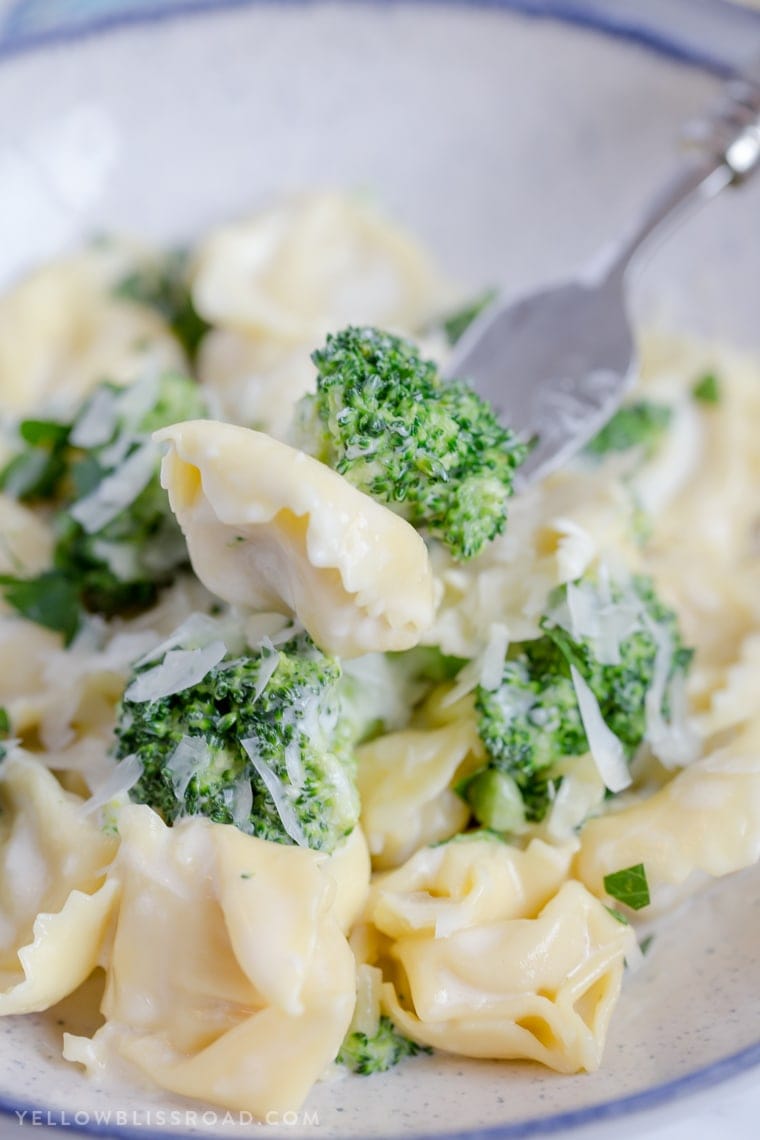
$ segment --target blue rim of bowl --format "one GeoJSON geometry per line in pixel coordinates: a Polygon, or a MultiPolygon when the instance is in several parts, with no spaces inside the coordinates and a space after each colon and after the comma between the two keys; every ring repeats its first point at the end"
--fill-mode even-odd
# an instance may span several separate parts
{"type": "MultiPolygon", "coordinates": [[[[737,1077],[760,1065],[760,1041],[686,1074],[626,1096],[577,1109],[466,1131],[406,1134],[408,1140],[528,1140],[533,1137],[551,1136],[673,1104],[737,1077]]],[[[430,5],[499,9],[537,18],[558,19],[633,42],[673,58],[723,75],[733,69],[707,51],[696,50],[667,31],[601,11],[581,0],[423,0],[430,5]]],[[[0,60],[122,29],[199,16],[210,16],[263,3],[284,3],[308,6],[325,0],[180,0],[172,4],[157,0],[138,9],[118,11],[38,32],[0,40],[0,60]]],[[[198,1133],[82,1123],[73,1120],[71,1130],[75,1134],[133,1140],[196,1140],[198,1133]]],[[[0,1095],[0,1115],[18,1118],[18,1114],[39,1111],[55,1120],[63,1111],[55,1106],[7,1101],[0,1095]]],[[[732,9],[732,18],[747,16],[747,23],[760,37],[760,19],[757,14],[743,9],[732,9]]],[[[403,4],[407,0],[353,0],[366,5],[403,4]]],[[[715,12],[729,9],[723,0],[706,0],[715,12]]]]}
{"type": "MultiPolygon", "coordinates": [[[[535,19],[556,19],[598,31],[636,43],[674,59],[724,75],[735,72],[735,64],[713,40],[715,29],[730,22],[734,29],[733,43],[741,43],[743,35],[760,37],[760,14],[729,0],[698,0],[698,6],[691,0],[691,10],[687,12],[684,0],[623,0],[616,5],[606,7],[597,0],[417,0],[431,6],[488,8],[515,12],[535,19]],[[707,31],[700,37],[682,33],[673,15],[679,13],[689,20],[707,21],[707,31]]],[[[208,16],[264,3],[308,6],[325,0],[111,0],[112,9],[90,15],[86,13],[59,16],[50,27],[34,28],[35,0],[15,0],[0,23],[0,60],[133,26],[170,22],[179,19],[208,16]]],[[[371,7],[403,5],[408,0],[352,0],[371,7]]],[[[78,0],[70,0],[76,9],[78,0]]],[[[86,9],[88,0],[80,0],[86,9]]]]}

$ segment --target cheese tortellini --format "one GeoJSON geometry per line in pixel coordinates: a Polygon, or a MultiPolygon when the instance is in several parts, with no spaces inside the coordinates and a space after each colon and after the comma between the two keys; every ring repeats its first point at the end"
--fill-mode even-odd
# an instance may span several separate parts
{"type": "Polygon", "coordinates": [[[305,195],[219,229],[200,245],[195,261],[193,297],[198,310],[214,326],[201,345],[197,369],[221,416],[284,439],[296,400],[311,388],[314,370],[309,356],[327,333],[351,323],[369,324],[417,335],[456,299],[423,250],[395,225],[390,224],[369,201],[330,192],[305,195]]]}
{"type": "Polygon", "coordinates": [[[353,487],[340,476],[306,454],[255,431],[213,421],[193,421],[160,431],[156,438],[171,445],[163,463],[162,480],[186,538],[195,573],[207,587],[230,603],[296,615],[321,649],[348,657],[370,652],[408,649],[417,644],[434,617],[433,581],[424,541],[408,523],[353,487]]]}
{"type": "Polygon", "coordinates": [[[334,193],[311,194],[277,205],[253,218],[221,227],[202,243],[197,254],[193,293],[196,309],[212,324],[266,336],[272,340],[316,345],[328,330],[359,322],[394,328],[416,329],[450,303],[453,295],[420,247],[396,226],[388,223],[368,202],[334,193]]]}
{"type": "Polygon", "coordinates": [[[358,751],[358,783],[362,806],[362,820],[375,866],[381,868],[398,865],[422,846],[454,836],[467,825],[469,814],[466,804],[452,789],[455,779],[477,765],[481,749],[472,720],[430,730],[408,729],[382,736],[360,747],[358,751]]]}
{"type": "Polygon", "coordinates": [[[525,851],[512,850],[493,838],[463,838],[442,847],[418,851],[402,868],[377,878],[365,914],[376,937],[373,956],[384,972],[381,1005],[394,1022],[417,1041],[468,1056],[537,1060],[564,1073],[598,1068],[609,1021],[620,989],[625,954],[634,936],[579,883],[566,881],[570,852],[534,840],[525,851]]]}
{"type": "Polygon", "coordinates": [[[184,368],[184,354],[163,319],[152,309],[115,296],[114,289],[133,264],[131,249],[105,243],[81,254],[40,269],[0,299],[0,388],[3,410],[18,414],[38,413],[41,407],[62,406],[83,396],[105,376],[119,384],[133,380],[147,368],[184,368]]]}
{"type": "Polygon", "coordinates": [[[64,1054],[96,1073],[114,1054],[130,1062],[165,1089],[254,1113],[261,1118],[297,1108],[339,1049],[353,1013],[355,998],[355,962],[335,912],[335,866],[313,851],[257,839],[230,827],[192,818],[168,829],[150,808],[134,804],[119,814],[120,847],[111,875],[121,895],[102,1008],[107,1023],[89,1040],[67,1036],[64,1054]]]}
{"type": "Polygon", "coordinates": [[[0,776],[0,1014],[16,1014],[46,1009],[76,989],[99,963],[101,949],[116,897],[116,887],[104,877],[116,848],[116,841],[102,832],[95,819],[83,813],[83,800],[64,791],[49,770],[37,759],[17,748],[4,760],[0,776]]]}
{"type": "Polygon", "coordinates": [[[724,747],[696,761],[678,773],[653,795],[587,822],[581,831],[581,845],[576,864],[576,874],[596,894],[604,896],[604,877],[621,868],[644,864],[654,907],[674,904],[674,887],[688,888],[694,877],[726,875],[760,861],[760,732],[756,726],[724,747]]]}

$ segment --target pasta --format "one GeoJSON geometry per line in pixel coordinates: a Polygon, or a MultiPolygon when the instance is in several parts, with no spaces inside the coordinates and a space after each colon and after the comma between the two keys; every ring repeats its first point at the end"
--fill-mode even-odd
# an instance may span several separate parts
{"type": "MultiPolygon", "coordinates": [[[[411,238],[356,196],[307,194],[211,232],[185,257],[171,260],[131,243],[106,241],[33,274],[0,299],[0,829],[0,1016],[49,1010],[102,970],[102,1023],[92,1036],[65,1034],[63,1057],[97,1079],[112,1074],[258,1117],[297,1109],[327,1072],[371,1072],[425,1048],[470,1057],[537,1062],[564,1075],[597,1069],[641,921],[671,922],[674,908],[705,883],[756,864],[760,856],[760,535],[759,364],[738,354],[659,333],[643,335],[641,379],[623,444],[598,442],[560,472],[519,494],[477,555],[464,558],[436,527],[415,521],[407,496],[428,480],[457,478],[447,463],[470,426],[433,422],[444,453],[419,451],[388,494],[388,462],[349,442],[338,460],[296,448],[305,408],[319,427],[341,425],[340,392],[314,414],[312,353],[353,323],[366,338],[349,367],[398,350],[401,370],[418,362],[410,337],[440,364],[447,353],[445,314],[461,300],[411,238]],[[184,376],[197,400],[185,416],[184,376]]],[[[486,464],[473,494],[506,497],[486,464]]],[[[415,428],[394,424],[399,455],[415,428]]]]}
{"type": "Polygon", "coordinates": [[[218,423],[196,422],[169,428],[159,437],[171,444],[162,471],[171,504],[184,529],[195,571],[204,584],[228,602],[295,615],[323,647],[349,657],[369,652],[412,648],[433,621],[433,582],[423,541],[407,523],[352,488],[310,457],[259,433],[218,423]]]}

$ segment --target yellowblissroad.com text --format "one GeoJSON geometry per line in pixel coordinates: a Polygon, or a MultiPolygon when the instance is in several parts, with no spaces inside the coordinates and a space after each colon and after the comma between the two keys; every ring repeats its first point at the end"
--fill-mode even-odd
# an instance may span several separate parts
{"type": "Polygon", "coordinates": [[[156,1109],[134,1110],[107,1108],[108,1109],[65,1111],[42,1109],[17,1109],[14,1114],[19,1124],[28,1126],[96,1129],[102,1127],[164,1128],[169,1127],[182,1127],[192,1129],[207,1129],[260,1126],[319,1127],[320,1120],[317,1112],[308,1110],[279,1112],[271,1111],[260,1119],[245,1111],[236,1112],[209,1110],[156,1109]]]}

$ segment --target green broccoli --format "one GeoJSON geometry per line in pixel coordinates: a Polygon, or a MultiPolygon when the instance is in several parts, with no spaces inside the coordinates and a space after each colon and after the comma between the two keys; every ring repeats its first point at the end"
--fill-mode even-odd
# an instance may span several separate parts
{"type": "Polygon", "coordinates": [[[218,639],[204,649],[167,649],[159,661],[151,660],[136,666],[117,713],[114,753],[117,760],[136,755],[143,770],[129,794],[134,801],[149,804],[170,824],[184,815],[201,815],[266,839],[329,851],[356,825],[359,810],[350,742],[342,728],[338,684],[341,674],[339,663],[319,650],[306,634],[299,634],[277,649],[270,644],[231,653],[218,639]],[[200,679],[176,692],[172,683],[174,670],[216,647],[216,660],[200,679]]]}
{"type": "Polygon", "coordinates": [[[340,473],[360,489],[447,545],[456,559],[470,559],[504,529],[515,470],[528,452],[511,431],[501,426],[492,408],[461,381],[443,381],[434,363],[423,359],[414,344],[376,329],[351,327],[328,337],[326,345],[311,356],[318,370],[316,393],[303,397],[297,406],[293,432],[297,445],[340,473]]]}
{"type": "Polygon", "coordinates": [[[369,1035],[364,1032],[354,1031],[347,1034],[336,1059],[339,1064],[343,1064],[356,1074],[367,1075],[386,1071],[404,1059],[424,1053],[431,1054],[433,1050],[427,1046],[422,1046],[399,1033],[391,1020],[386,1016],[381,1016],[375,1034],[369,1035]]]}
{"type": "Polygon", "coordinates": [[[29,618],[63,633],[70,641],[79,626],[83,609],[110,616],[144,609],[154,603],[161,587],[170,583],[187,561],[186,545],[159,480],[160,449],[149,440],[152,432],[162,426],[206,413],[199,385],[184,376],[169,373],[122,388],[105,381],[94,390],[68,423],[25,420],[18,431],[25,447],[11,460],[0,477],[5,490],[28,502],[50,502],[56,510],[53,521],[55,540],[52,566],[34,579],[6,575],[0,580],[7,602],[29,618]]]}
{"type": "Polygon", "coordinates": [[[585,454],[596,459],[601,459],[611,453],[631,451],[635,449],[647,459],[657,450],[672,421],[672,409],[666,405],[647,400],[640,400],[620,408],[605,425],[585,446],[585,454]]]}
{"type": "Polygon", "coordinates": [[[518,831],[524,822],[540,822],[545,816],[559,781],[551,776],[552,769],[561,758],[586,753],[588,747],[568,663],[547,636],[533,641],[516,644],[509,649],[499,687],[492,691],[478,685],[475,701],[479,734],[488,755],[488,763],[465,780],[457,789],[470,805],[477,820],[486,827],[501,831],[518,831]]]}
{"type": "Polygon", "coordinates": [[[623,584],[589,579],[573,584],[572,589],[582,590],[584,606],[598,615],[598,632],[593,636],[572,636],[561,612],[567,603],[568,587],[563,587],[555,594],[553,611],[542,620],[542,627],[570,665],[575,667],[588,685],[597,701],[604,721],[621,742],[629,759],[642,742],[647,731],[648,695],[653,691],[660,669],[664,663],[659,712],[666,717],[670,714],[669,688],[674,678],[687,672],[694,652],[683,645],[675,613],[659,599],[650,578],[638,574],[623,584]],[[609,632],[617,626],[616,637],[609,638],[609,632]]]}
{"type": "Polygon", "coordinates": [[[675,614],[657,597],[651,580],[639,575],[623,585],[589,577],[557,590],[552,598],[550,611],[541,621],[542,637],[513,645],[508,649],[500,685],[494,691],[478,686],[475,697],[478,732],[487,753],[487,763],[463,780],[456,789],[472,808],[474,816],[483,826],[502,831],[518,831],[526,824],[543,820],[559,783],[556,769],[561,760],[587,752],[589,748],[572,673],[574,667],[596,697],[603,720],[620,741],[629,761],[645,738],[652,711],[666,719],[671,715],[670,688],[675,677],[687,672],[693,652],[683,646],[675,614]],[[572,632],[571,603],[575,612],[585,614],[589,632],[572,632]]]}

